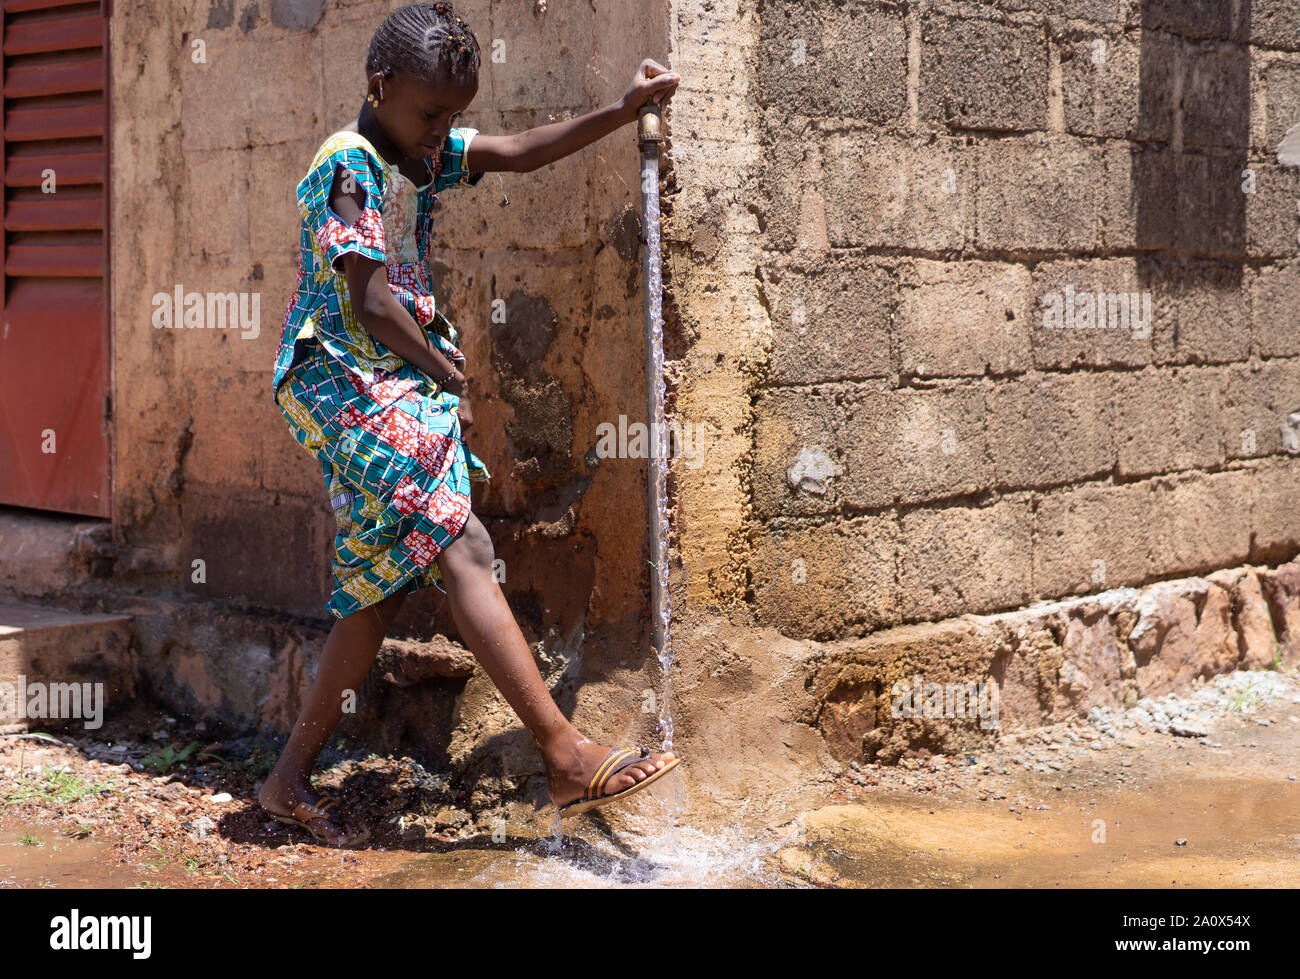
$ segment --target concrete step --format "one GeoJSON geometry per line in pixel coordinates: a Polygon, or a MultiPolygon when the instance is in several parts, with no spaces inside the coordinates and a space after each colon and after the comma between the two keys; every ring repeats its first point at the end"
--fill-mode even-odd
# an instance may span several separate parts
{"type": "Polygon", "coordinates": [[[115,614],[86,614],[0,598],[0,734],[31,730],[96,730],[102,723],[106,709],[122,706],[135,695],[135,670],[131,616],[115,614]]]}
{"type": "Polygon", "coordinates": [[[62,595],[96,577],[112,573],[114,558],[111,524],[103,521],[0,507],[0,595],[0,602],[7,598],[40,602],[47,596],[62,595]]]}

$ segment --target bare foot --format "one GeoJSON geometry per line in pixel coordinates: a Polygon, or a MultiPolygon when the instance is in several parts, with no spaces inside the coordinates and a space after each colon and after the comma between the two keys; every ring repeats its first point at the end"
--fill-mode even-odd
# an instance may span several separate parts
{"type": "MultiPolygon", "coordinates": [[[[548,789],[552,801],[558,808],[581,798],[600,766],[611,750],[609,746],[596,744],[575,732],[571,737],[542,749],[548,777],[548,789]]],[[[676,757],[672,752],[651,754],[630,764],[608,780],[603,794],[608,796],[629,788],[663,768],[676,757]]]]}
{"type": "MultiPolygon", "coordinates": [[[[272,772],[265,781],[258,795],[258,802],[266,811],[274,815],[291,817],[296,807],[304,803],[318,807],[322,805],[324,797],[313,791],[305,777],[290,781],[272,772]]],[[[366,838],[364,834],[349,834],[340,823],[337,817],[332,814],[322,818],[313,818],[306,822],[310,833],[320,842],[332,847],[345,847],[366,838]]]]}

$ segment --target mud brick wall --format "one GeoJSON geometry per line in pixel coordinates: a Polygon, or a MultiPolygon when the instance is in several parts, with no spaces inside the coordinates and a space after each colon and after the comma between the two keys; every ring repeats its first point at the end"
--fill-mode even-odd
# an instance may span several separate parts
{"type": "Polygon", "coordinates": [[[1287,416],[1300,410],[1299,174],[1278,164],[1277,144],[1300,119],[1300,9],[1290,0],[999,0],[987,2],[759,2],[674,5],[678,47],[702,87],[675,105],[676,167],[683,189],[675,207],[674,292],[687,354],[679,404],[684,417],[719,430],[703,466],[680,475],[683,563],[679,599],[791,636],[830,639],[1231,567],[1286,562],[1300,547],[1300,442],[1287,416]],[[1150,328],[1058,328],[1044,317],[1051,295],[1150,294],[1150,328]]]}

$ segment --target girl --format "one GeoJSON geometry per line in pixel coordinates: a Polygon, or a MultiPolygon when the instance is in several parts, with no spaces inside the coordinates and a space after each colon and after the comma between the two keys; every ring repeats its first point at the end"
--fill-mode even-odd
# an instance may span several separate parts
{"type": "Polygon", "coordinates": [[[295,438],[319,459],[338,527],[330,612],[336,617],[305,705],[279,761],[259,793],[259,802],[273,817],[300,826],[331,846],[353,841],[329,810],[336,802],[313,793],[308,779],[318,755],[340,719],[345,691],[358,690],[406,593],[442,582],[460,635],[536,740],[545,763],[551,800],[566,817],[638,791],[679,763],[672,754],[611,748],[591,742],[564,718],[549,693],[492,572],[494,550],[485,528],[471,511],[470,482],[490,475],[464,444],[461,431],[472,426],[471,384],[453,325],[436,308],[426,262],[432,207],[439,191],[478,182],[487,171],[528,172],[567,156],[636,119],[640,106],[672,96],[681,78],[646,59],[622,100],[583,116],[503,137],[453,125],[477,94],[480,57],[475,36],[447,2],[409,4],[393,12],[375,32],[366,60],[368,91],[358,117],[323,143],[296,192],[302,220],[299,282],[288,309],[274,375],[275,397],[295,438]]]}

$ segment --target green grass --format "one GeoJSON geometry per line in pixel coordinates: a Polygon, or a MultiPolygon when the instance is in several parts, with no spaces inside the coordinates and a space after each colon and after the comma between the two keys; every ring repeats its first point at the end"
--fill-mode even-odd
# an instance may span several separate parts
{"type": "Polygon", "coordinates": [[[33,799],[55,804],[66,805],[98,793],[100,789],[88,781],[77,776],[65,768],[46,770],[23,780],[34,784],[21,785],[5,794],[2,801],[6,804],[12,804],[33,799]]]}
{"type": "Polygon", "coordinates": [[[37,838],[26,833],[18,838],[18,844],[22,846],[41,846],[44,844],[37,838]]]}
{"type": "Polygon", "coordinates": [[[1259,705],[1260,699],[1253,682],[1232,696],[1228,702],[1228,709],[1240,713],[1254,712],[1259,705]]]}
{"type": "Polygon", "coordinates": [[[198,750],[199,746],[197,742],[191,742],[178,751],[171,745],[166,746],[163,750],[143,760],[142,764],[160,773],[168,772],[173,768],[187,763],[193,754],[198,750]]]}
{"type": "Polygon", "coordinates": [[[274,752],[258,748],[245,760],[237,764],[250,773],[263,778],[269,774],[276,764],[277,756],[274,752]]]}

